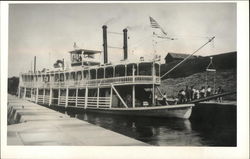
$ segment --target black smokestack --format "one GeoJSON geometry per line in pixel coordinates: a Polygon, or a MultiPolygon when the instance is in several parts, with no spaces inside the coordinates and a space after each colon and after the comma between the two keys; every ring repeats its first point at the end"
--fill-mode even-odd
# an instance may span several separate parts
{"type": "Polygon", "coordinates": [[[124,59],[125,61],[128,57],[128,53],[127,40],[127,32],[128,30],[127,29],[123,29],[123,33],[124,37],[123,35],[124,39],[124,47],[123,45],[124,53],[124,59]]]}
{"type": "Polygon", "coordinates": [[[108,57],[107,52],[107,26],[105,25],[102,26],[103,32],[103,44],[104,58],[104,64],[108,63],[108,59],[107,55],[108,57]]]}

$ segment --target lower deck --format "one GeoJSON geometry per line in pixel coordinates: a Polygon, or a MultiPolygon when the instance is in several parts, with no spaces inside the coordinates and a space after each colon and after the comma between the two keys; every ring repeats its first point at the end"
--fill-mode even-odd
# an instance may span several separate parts
{"type": "Polygon", "coordinates": [[[26,99],[39,104],[67,107],[92,108],[131,108],[140,107],[155,106],[155,99],[153,98],[156,93],[160,93],[157,86],[147,85],[148,86],[142,85],[116,86],[112,85],[108,87],[95,87],[63,88],[39,88],[19,87],[19,97],[26,99]]]}

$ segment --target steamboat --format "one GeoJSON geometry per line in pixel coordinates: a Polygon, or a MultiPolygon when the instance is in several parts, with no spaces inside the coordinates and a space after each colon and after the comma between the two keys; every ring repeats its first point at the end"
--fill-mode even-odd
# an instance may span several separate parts
{"type": "Polygon", "coordinates": [[[87,112],[109,113],[113,114],[160,117],[170,117],[187,119],[190,117],[194,104],[179,104],[172,102],[161,102],[156,99],[155,96],[163,96],[159,88],[161,83],[160,68],[160,64],[159,60],[140,60],[137,62],[132,62],[128,60],[127,33],[127,29],[123,29],[123,45],[124,59],[115,64],[108,62],[107,28],[105,24],[102,28],[103,30],[103,64],[99,61],[95,61],[95,55],[102,53],[101,51],[82,49],[79,48],[69,52],[71,57],[71,68],[65,68],[62,61],[62,69],[39,71],[34,70],[27,73],[20,73],[20,79],[18,93],[19,98],[23,98],[30,101],[43,105],[77,109],[81,109],[87,112]]]}

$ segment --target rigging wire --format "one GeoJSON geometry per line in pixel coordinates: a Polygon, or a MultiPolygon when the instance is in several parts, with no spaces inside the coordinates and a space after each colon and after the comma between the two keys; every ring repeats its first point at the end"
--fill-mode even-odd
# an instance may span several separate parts
{"type": "Polygon", "coordinates": [[[193,55],[196,53],[209,43],[214,40],[215,36],[214,36],[211,38],[204,44],[196,50],[191,54],[184,59],[172,68],[163,75],[162,74],[161,79],[165,76],[171,72],[180,65],[193,55]]]}

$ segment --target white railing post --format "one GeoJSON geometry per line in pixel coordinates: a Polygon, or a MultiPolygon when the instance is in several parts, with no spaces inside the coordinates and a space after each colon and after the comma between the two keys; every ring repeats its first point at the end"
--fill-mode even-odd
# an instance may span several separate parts
{"type": "Polygon", "coordinates": [[[61,93],[61,89],[59,87],[58,92],[58,107],[60,104],[61,93]]]}
{"type": "Polygon", "coordinates": [[[112,105],[112,101],[113,91],[111,86],[110,89],[111,87],[110,94],[110,104],[109,106],[111,109],[112,105]]]}
{"type": "MultiPolygon", "coordinates": [[[[53,91],[51,87],[50,87],[49,100],[49,107],[52,103],[53,97],[53,91]]],[[[45,93],[45,88],[44,91],[45,93]]]]}
{"type": "Polygon", "coordinates": [[[75,105],[77,108],[78,96],[78,86],[76,89],[76,96],[75,105]]]}
{"type": "Polygon", "coordinates": [[[88,96],[88,87],[86,85],[85,94],[85,103],[84,108],[86,109],[87,108],[88,96]]]}
{"type": "Polygon", "coordinates": [[[135,85],[133,83],[132,90],[132,107],[135,108],[135,85]]]}
{"type": "Polygon", "coordinates": [[[97,108],[99,108],[99,93],[100,89],[98,84],[97,91],[97,108]]]}

